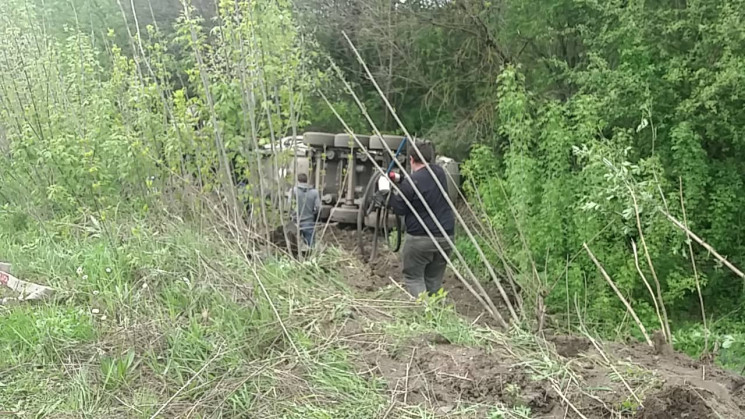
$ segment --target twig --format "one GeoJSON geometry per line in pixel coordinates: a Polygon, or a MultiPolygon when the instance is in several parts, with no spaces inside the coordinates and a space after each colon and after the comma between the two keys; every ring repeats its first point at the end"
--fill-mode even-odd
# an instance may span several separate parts
{"type": "Polygon", "coordinates": [[[662,211],[665,216],[676,226],[685,232],[686,232],[689,237],[694,240],[698,243],[714,256],[734,273],[741,278],[745,279],[745,274],[731,263],[725,258],[721,255],[712,247],[691,231],[684,225],[670,214],[664,211],[662,211]]]}
{"type": "MultiPolygon", "coordinates": [[[[426,232],[438,250],[461,282],[499,323],[505,330],[509,327],[497,309],[489,295],[464,259],[461,253],[447,233],[442,225],[434,214],[431,207],[426,201],[418,188],[414,185],[413,190],[423,205],[428,214],[434,222],[440,233],[446,240],[448,244],[481,294],[480,295],[455,267],[449,255],[443,249],[436,239],[433,233],[423,221],[421,216],[406,196],[400,193],[400,188],[393,183],[393,188],[397,191],[418,222],[423,225],[426,232]]],[[[341,80],[355,101],[375,133],[377,135],[383,137],[361,101],[347,81],[343,77],[338,67],[332,60],[331,65],[339,74],[341,80]]],[[[363,145],[323,94],[320,94],[340,122],[351,135],[360,148],[367,156],[375,167],[381,174],[385,175],[382,169],[369,152],[363,145]]],[[[410,176],[398,160],[394,159],[394,161],[405,176],[410,176]]],[[[393,155],[392,151],[385,141],[381,142],[389,154],[393,155]]],[[[457,215],[457,209],[453,208],[451,202],[451,206],[457,215]]],[[[432,177],[437,180],[436,176],[432,177]]]]}
{"type": "MultiPolygon", "coordinates": [[[[503,328],[508,329],[509,327],[504,319],[495,307],[493,302],[466,263],[465,269],[480,290],[484,293],[480,295],[455,267],[452,260],[436,239],[432,231],[427,227],[409,199],[401,194],[404,202],[418,221],[424,226],[425,231],[456,276],[474,296],[499,323],[503,328]]],[[[381,175],[386,175],[381,166],[377,163],[366,147],[364,147],[357,137],[338,113],[322,92],[321,95],[327,105],[347,131],[350,133],[360,149],[366,154],[375,168],[381,175]]],[[[424,205],[425,209],[433,220],[441,233],[442,237],[446,239],[448,244],[459,259],[464,263],[462,256],[450,237],[446,234],[442,224],[437,220],[428,204],[427,204],[418,188],[414,187],[413,190],[424,205]]],[[[353,96],[378,136],[381,135],[356,95],[347,82],[342,77],[342,81],[353,96]]],[[[400,194],[401,192],[399,186],[391,182],[391,187],[400,194]]],[[[385,141],[381,143],[391,152],[385,141]]],[[[400,165],[397,159],[393,161],[400,165]]],[[[337,67],[332,63],[332,65],[339,71],[337,67]]]]}
{"type": "Polygon", "coordinates": [[[632,239],[631,243],[634,256],[635,264],[636,268],[638,272],[649,292],[654,304],[657,316],[660,322],[661,330],[666,337],[666,339],[669,339],[666,334],[666,330],[663,319],[661,315],[658,303],[655,295],[646,277],[640,267],[637,249],[635,242],[632,239]]]}
{"type": "Polygon", "coordinates": [[[274,303],[265,287],[255,266],[249,261],[247,262],[250,266],[257,281],[275,316],[283,331],[290,344],[298,357],[302,357],[299,350],[295,344],[280,315],[274,303]]]}
{"type": "Polygon", "coordinates": [[[569,256],[567,254],[567,259],[565,267],[565,289],[566,295],[567,313],[567,317],[566,321],[567,323],[567,331],[569,331],[570,327],[570,320],[571,316],[570,311],[570,298],[569,294],[568,275],[569,260],[569,256]]]}
{"type": "Polygon", "coordinates": [[[401,284],[396,281],[391,277],[389,276],[390,281],[406,295],[412,300],[414,300],[414,297],[407,291],[401,286],[401,284]]]}
{"type": "Polygon", "coordinates": [[[403,403],[405,404],[407,403],[407,399],[409,384],[409,378],[411,365],[416,351],[416,347],[413,347],[409,362],[407,363],[406,370],[405,384],[404,393],[404,398],[403,403]]]}
{"type": "MultiPolygon", "coordinates": [[[[691,240],[687,238],[686,242],[688,246],[692,267],[694,274],[695,283],[699,299],[703,324],[705,332],[705,344],[703,352],[706,353],[708,350],[709,331],[707,325],[704,302],[701,290],[700,281],[693,251],[691,240]]],[[[679,176],[680,200],[684,224],[687,228],[688,225],[685,206],[683,190],[682,178],[679,176]]]]}
{"type": "Polygon", "coordinates": [[[559,388],[556,384],[552,383],[551,385],[553,389],[564,401],[577,415],[583,419],[587,419],[587,417],[582,414],[568,399],[559,388]]]}
{"type": "MultiPolygon", "coordinates": [[[[588,338],[595,348],[605,361],[607,364],[619,378],[635,400],[640,407],[643,407],[643,403],[637,396],[635,392],[607,356],[601,347],[593,337],[589,333],[585,326],[580,318],[580,323],[582,330],[583,334],[588,338]]],[[[575,303],[575,307],[578,309],[575,303]]]]}
{"type": "Polygon", "coordinates": [[[195,373],[179,390],[175,393],[153,414],[150,419],[154,419],[185,389],[214,361],[219,357],[223,355],[221,351],[223,345],[221,345],[216,352],[216,354],[205,363],[200,370],[195,373]]]}
{"type": "MultiPolygon", "coordinates": [[[[437,185],[445,200],[453,210],[456,218],[469,238],[499,291],[505,305],[509,311],[513,322],[518,323],[520,320],[514,309],[514,308],[492,266],[482,249],[450,198],[445,188],[435,174],[429,164],[425,164],[425,168],[437,185]]],[[[368,77],[378,92],[385,104],[387,108],[405,134],[407,138],[411,139],[409,143],[422,161],[427,161],[423,157],[416,143],[400,119],[397,113],[380,87],[359,52],[345,32],[341,32],[352,49],[358,61],[365,70],[368,77]]],[[[388,148],[384,140],[382,143],[388,148]]],[[[476,286],[480,286],[479,282],[476,286]]]]}
{"type": "Polygon", "coordinates": [[[654,267],[644,236],[641,224],[640,215],[637,202],[636,197],[632,188],[628,186],[629,191],[632,198],[634,207],[637,227],[644,252],[653,278],[655,282],[658,301],[661,309],[664,321],[664,332],[669,344],[671,341],[671,333],[669,325],[669,321],[666,309],[662,295],[661,286],[654,267]]]}
{"type": "Polygon", "coordinates": [[[382,419],[387,419],[393,409],[395,407],[396,403],[395,399],[392,399],[392,400],[389,405],[389,406],[386,411],[382,417],[382,419]]]}
{"type": "Polygon", "coordinates": [[[644,326],[631,306],[620,291],[612,280],[608,275],[605,270],[586,244],[583,245],[588,254],[603,276],[615,292],[625,306],[637,324],[647,343],[650,347],[654,347],[654,346],[644,326]]]}

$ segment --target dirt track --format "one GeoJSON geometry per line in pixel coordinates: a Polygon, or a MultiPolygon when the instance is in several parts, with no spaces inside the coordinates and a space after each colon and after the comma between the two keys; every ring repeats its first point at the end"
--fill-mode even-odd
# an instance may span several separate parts
{"type": "MultiPolygon", "coordinates": [[[[340,335],[350,337],[350,344],[362,354],[360,369],[385,380],[391,398],[405,405],[423,405],[445,418],[462,405],[505,406],[525,406],[530,408],[531,417],[546,418],[582,417],[558,394],[551,378],[537,377],[539,370],[530,363],[563,364],[572,373],[576,389],[562,389],[579,412],[587,418],[635,417],[644,418],[745,418],[745,378],[679,354],[658,355],[655,350],[643,344],[598,343],[599,349],[587,338],[559,335],[534,340],[538,343],[529,350],[516,348],[509,342],[495,342],[491,350],[452,344],[442,336],[426,335],[411,339],[402,346],[379,336],[372,338],[361,332],[365,321],[375,322],[376,313],[368,313],[369,317],[349,322],[340,335]]],[[[348,270],[347,281],[362,297],[376,294],[400,276],[400,263],[397,255],[383,250],[373,267],[358,260],[354,268],[348,270]]],[[[487,320],[479,303],[450,273],[445,280],[449,300],[460,314],[483,324],[487,320]]],[[[355,231],[330,229],[324,240],[359,255],[355,231]]],[[[498,301],[495,287],[487,287],[487,291],[498,301]]],[[[474,409],[474,417],[483,417],[485,410],[474,409]]]]}

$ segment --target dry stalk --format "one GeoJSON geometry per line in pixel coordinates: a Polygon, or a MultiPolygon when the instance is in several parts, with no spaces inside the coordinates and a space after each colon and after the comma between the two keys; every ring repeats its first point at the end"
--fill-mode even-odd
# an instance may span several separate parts
{"type": "Polygon", "coordinates": [[[587,419],[587,417],[582,414],[577,408],[578,407],[574,406],[564,394],[561,390],[556,384],[552,382],[551,385],[553,389],[562,399],[579,417],[583,419],[587,419]]]}
{"type": "MultiPolygon", "coordinates": [[[[471,241],[497,287],[504,302],[510,313],[512,320],[518,324],[520,320],[491,264],[473,235],[470,229],[461,216],[449,196],[446,189],[439,180],[428,163],[424,165],[426,169],[434,180],[443,196],[452,209],[456,218],[471,241]]],[[[361,55],[345,32],[342,33],[355,54],[358,61],[364,69],[369,79],[372,83],[391,114],[407,138],[412,139],[410,143],[413,149],[422,161],[427,161],[423,157],[414,139],[403,124],[394,108],[378,84],[361,55]]],[[[390,152],[389,148],[383,140],[384,147],[390,152]]],[[[408,178],[408,174],[404,171],[405,176],[408,178]]]]}
{"type": "Polygon", "coordinates": [[[728,267],[731,271],[741,278],[745,279],[745,274],[731,263],[727,259],[721,255],[711,246],[690,230],[682,223],[667,212],[663,211],[663,214],[677,227],[685,232],[689,238],[693,239],[719,260],[723,264],[728,267]]]}
{"type": "MultiPolygon", "coordinates": [[[[701,310],[703,325],[705,333],[705,340],[704,353],[708,352],[708,347],[709,331],[707,325],[704,302],[701,290],[700,281],[692,245],[690,238],[687,238],[686,242],[688,246],[695,282],[701,310]]],[[[683,190],[682,178],[679,178],[679,182],[680,200],[683,217],[683,221],[686,228],[688,227],[683,190]]]]}
{"type": "Polygon", "coordinates": [[[651,259],[650,253],[646,243],[641,224],[640,215],[638,206],[635,194],[632,188],[628,186],[629,191],[633,201],[637,227],[647,262],[655,282],[657,296],[664,320],[664,329],[667,341],[670,343],[671,335],[671,331],[669,325],[669,321],[661,290],[661,286],[651,259]]]}
{"type": "Polygon", "coordinates": [[[516,212],[509,196],[502,182],[498,181],[501,190],[504,197],[507,202],[510,209],[510,212],[515,222],[515,225],[524,250],[530,262],[532,271],[533,274],[537,283],[537,286],[535,291],[537,295],[540,295],[543,284],[541,284],[540,276],[538,273],[536,265],[528,242],[517,216],[516,212]]]}
{"type": "Polygon", "coordinates": [[[647,343],[650,347],[654,347],[654,346],[644,326],[631,306],[612,280],[608,275],[603,267],[585,243],[583,246],[593,262],[598,268],[603,276],[612,288],[622,302],[624,304],[636,323],[644,337],[647,343]]]}
{"type": "MultiPolygon", "coordinates": [[[[567,330],[571,329],[570,328],[570,320],[571,316],[570,311],[570,298],[569,291],[568,276],[569,258],[567,254],[567,261],[565,267],[565,290],[566,294],[567,312],[567,320],[566,318],[567,326],[567,330]]],[[[579,311],[578,312],[578,318],[581,319],[579,311]]]]}
{"type": "MultiPolygon", "coordinates": [[[[222,133],[219,127],[214,99],[212,95],[210,83],[207,77],[207,71],[198,42],[197,34],[192,22],[189,26],[191,41],[193,44],[193,50],[205,94],[205,98],[210,112],[210,119],[215,137],[215,143],[223,173],[223,186],[226,190],[230,205],[231,214],[237,220],[240,213],[237,199],[233,185],[232,179],[233,179],[227,157],[226,149],[224,145],[222,133]]],[[[181,0],[185,16],[188,22],[191,20],[190,11],[190,7],[185,0],[181,0]]]]}
{"type": "MultiPolygon", "coordinates": [[[[440,245],[435,238],[433,233],[426,225],[409,200],[401,194],[404,202],[412,212],[412,213],[423,226],[428,235],[435,245],[440,253],[446,260],[449,266],[464,285],[477,299],[494,318],[506,329],[508,326],[488,295],[483,289],[480,283],[464,260],[462,256],[450,238],[446,233],[442,225],[433,214],[432,210],[426,202],[418,189],[414,186],[414,190],[438,228],[443,237],[447,240],[448,244],[464,265],[467,273],[470,274],[471,278],[481,290],[483,294],[476,292],[472,286],[455,267],[451,259],[440,245]]],[[[383,169],[378,165],[365,147],[360,143],[358,138],[352,133],[354,139],[367,156],[380,174],[385,175],[383,169]]],[[[327,99],[322,95],[327,104],[347,130],[351,133],[351,130],[341,118],[327,99]]],[[[399,193],[401,193],[399,186],[392,183],[393,188],[399,193]]],[[[370,118],[369,120],[377,132],[377,129],[370,118]]],[[[369,114],[365,114],[369,119],[369,114]]]]}
{"type": "MultiPolygon", "coordinates": [[[[329,217],[323,225],[323,230],[322,228],[321,233],[319,236],[319,240],[323,240],[328,229],[331,224],[331,217],[329,217]]],[[[347,184],[348,186],[349,176],[343,176],[341,185],[340,190],[346,190],[347,184]]],[[[343,201],[339,199],[335,206],[331,210],[331,214],[336,209],[341,207],[343,201]]],[[[315,247],[312,251],[316,251],[315,247]]]]}
{"type": "Polygon", "coordinates": [[[649,292],[654,304],[657,316],[660,323],[661,330],[665,336],[669,342],[670,337],[667,336],[665,327],[663,319],[661,315],[659,307],[656,296],[649,283],[640,266],[639,261],[637,249],[635,242],[632,239],[631,243],[634,256],[635,264],[636,268],[646,287],[649,292]]]}
{"type": "Polygon", "coordinates": [[[286,338],[292,347],[298,357],[299,358],[303,358],[301,354],[284,323],[281,316],[278,311],[271,297],[266,289],[254,263],[250,260],[246,260],[248,266],[250,266],[256,280],[259,285],[273,312],[278,322],[284,333],[286,338]]]}
{"type": "Polygon", "coordinates": [[[216,352],[214,356],[207,361],[191,378],[163,404],[151,417],[150,419],[154,419],[182,392],[199,376],[202,374],[211,363],[224,354],[222,351],[222,344],[216,352]]]}
{"type": "Polygon", "coordinates": [[[402,286],[402,285],[389,276],[389,280],[399,289],[407,296],[412,300],[414,300],[414,297],[409,294],[402,286]]]}
{"type": "Polygon", "coordinates": [[[405,385],[404,394],[404,398],[403,403],[406,404],[407,400],[409,385],[409,378],[411,366],[412,365],[414,356],[416,351],[416,347],[415,346],[412,350],[411,356],[409,362],[407,363],[406,370],[405,385]]]}
{"type": "MultiPolygon", "coordinates": [[[[579,410],[568,398],[554,377],[550,376],[545,376],[545,380],[549,381],[551,387],[560,397],[580,418],[587,419],[579,410]]],[[[564,371],[564,378],[568,378],[567,390],[572,383],[579,387],[579,383],[577,378],[573,373],[573,372],[568,369],[564,371]]],[[[522,359],[506,341],[495,341],[502,345],[506,351],[516,359],[522,359]]],[[[536,375],[544,375],[540,370],[530,362],[524,362],[523,364],[532,370],[536,375]]],[[[544,359],[548,359],[547,346],[541,345],[536,340],[536,343],[541,350],[542,356],[544,359]]],[[[496,337],[496,333],[492,334],[496,337]]]]}
{"type": "MultiPolygon", "coordinates": [[[[219,410],[231,396],[251,379],[258,375],[268,368],[270,365],[264,365],[255,372],[238,381],[230,390],[226,392],[224,397],[214,407],[215,410],[219,410]]],[[[191,418],[195,413],[203,400],[200,400],[195,404],[186,412],[185,419],[191,418]]],[[[279,361],[270,366],[275,367],[286,360],[282,359],[279,361]]],[[[216,398],[219,394],[215,394],[212,398],[216,398]]],[[[218,386],[222,386],[222,380],[218,385],[218,386]]],[[[216,393],[217,387],[212,390],[216,393]]]]}
{"type": "MultiPolygon", "coordinates": [[[[506,253],[501,239],[490,222],[487,222],[488,228],[481,223],[478,216],[474,217],[478,224],[486,234],[484,235],[491,238],[491,245],[497,254],[504,267],[505,272],[507,279],[515,297],[518,311],[522,311],[523,303],[523,299],[519,292],[516,283],[517,276],[515,272],[518,268],[507,259],[506,253]]],[[[476,197],[482,212],[487,215],[486,206],[473,179],[470,179],[476,197]]],[[[460,190],[459,191],[463,200],[467,201],[460,190]]]]}
{"type": "Polygon", "coordinates": [[[621,374],[616,368],[608,357],[605,352],[597,342],[590,334],[580,316],[579,315],[579,307],[577,302],[575,298],[575,308],[577,312],[580,324],[580,328],[584,336],[588,338],[598,352],[608,365],[619,378],[635,400],[641,408],[643,407],[643,403],[638,397],[635,392],[621,374]]]}

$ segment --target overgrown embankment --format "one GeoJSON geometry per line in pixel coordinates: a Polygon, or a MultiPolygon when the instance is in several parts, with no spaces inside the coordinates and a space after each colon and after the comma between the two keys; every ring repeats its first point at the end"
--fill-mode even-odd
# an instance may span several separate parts
{"type": "MultiPolygon", "coordinates": [[[[75,225],[49,223],[44,231],[33,229],[3,233],[0,255],[13,262],[19,277],[51,285],[59,291],[54,300],[40,304],[20,303],[0,308],[0,350],[9,355],[1,361],[0,407],[19,415],[151,417],[247,416],[254,417],[493,417],[520,418],[658,416],[664,412],[694,413],[699,417],[740,417],[742,379],[680,355],[658,354],[643,345],[606,344],[590,337],[549,336],[546,341],[520,329],[500,332],[483,324],[476,310],[465,316],[457,312],[466,301],[456,293],[426,301],[411,301],[389,278],[398,272],[373,270],[350,254],[333,248],[302,262],[261,252],[212,229],[174,222],[155,229],[143,223],[122,223],[110,237],[92,222],[75,225]]],[[[347,232],[336,231],[325,239],[330,246],[343,237],[347,232]]],[[[448,276],[445,286],[457,292],[458,282],[448,276]]],[[[390,267],[397,256],[384,253],[390,267]]]]}

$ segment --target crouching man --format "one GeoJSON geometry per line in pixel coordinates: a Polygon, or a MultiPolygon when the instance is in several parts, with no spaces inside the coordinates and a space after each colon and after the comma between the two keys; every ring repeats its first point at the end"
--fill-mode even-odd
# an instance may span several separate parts
{"type": "Polygon", "coordinates": [[[454,233],[454,216],[453,211],[438,185],[426,167],[428,165],[447,193],[448,184],[446,173],[443,168],[433,163],[435,156],[434,146],[430,143],[417,144],[422,160],[410,142],[407,151],[409,156],[411,172],[410,178],[405,179],[400,186],[400,194],[395,194],[391,199],[391,207],[395,213],[405,217],[406,235],[402,251],[403,274],[407,290],[414,298],[426,291],[431,297],[442,288],[443,276],[448,263],[427,233],[427,229],[434,235],[437,242],[449,257],[452,249],[438,227],[437,222],[442,225],[446,235],[452,240],[454,233]],[[434,216],[434,220],[413,188],[418,189],[434,216]],[[422,225],[406,203],[404,197],[411,203],[415,212],[425,224],[422,225]]]}

